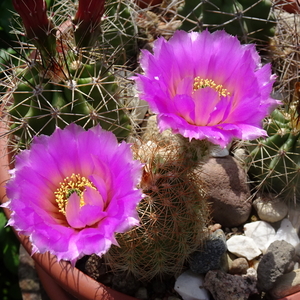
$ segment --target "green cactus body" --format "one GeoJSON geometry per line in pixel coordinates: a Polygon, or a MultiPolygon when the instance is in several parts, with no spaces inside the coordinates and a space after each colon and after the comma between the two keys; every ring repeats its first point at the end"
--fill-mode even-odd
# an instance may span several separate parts
{"type": "Polygon", "coordinates": [[[188,31],[193,30],[201,30],[207,28],[211,31],[223,29],[230,34],[235,35],[243,42],[255,42],[260,45],[264,41],[269,41],[270,37],[274,36],[275,30],[275,18],[271,11],[272,5],[270,0],[216,0],[209,1],[203,0],[201,1],[186,1],[185,5],[180,13],[185,19],[182,24],[181,29],[188,31]]]}
{"type": "MultiPolygon", "coordinates": [[[[49,52],[47,46],[28,52],[24,48],[18,65],[14,69],[13,74],[7,78],[9,86],[3,98],[9,99],[6,103],[5,113],[9,115],[11,132],[18,136],[17,142],[19,147],[28,147],[34,135],[45,134],[49,135],[55,130],[56,126],[62,128],[73,121],[86,128],[100,124],[102,128],[112,131],[121,139],[127,137],[130,131],[130,120],[125,108],[121,105],[118,95],[120,93],[112,66],[114,57],[118,57],[117,50],[113,55],[108,53],[105,45],[99,46],[98,40],[94,46],[83,48],[77,48],[74,36],[74,24],[68,19],[52,30],[51,35],[38,32],[42,36],[35,45],[39,46],[44,37],[52,44],[53,38],[55,51],[53,55],[53,44],[49,52]],[[27,56],[25,65],[23,58],[27,56]]],[[[59,14],[59,8],[54,13],[59,14]]]]}
{"type": "Polygon", "coordinates": [[[270,0],[259,1],[255,0],[240,0],[240,2],[243,7],[244,11],[243,15],[245,16],[248,31],[247,36],[250,42],[256,42],[259,44],[263,41],[269,41],[270,38],[274,36],[275,32],[276,19],[274,14],[273,14],[271,9],[272,7],[272,1],[270,0]]]}
{"type": "Polygon", "coordinates": [[[132,2],[127,0],[123,1],[109,0],[111,1],[107,1],[106,9],[107,13],[104,25],[103,23],[104,28],[102,38],[104,45],[105,43],[116,52],[113,59],[115,64],[132,66],[131,65],[136,63],[137,55],[139,52],[139,47],[138,43],[142,42],[142,37],[138,37],[138,29],[136,24],[134,20],[132,2]]]}
{"type": "Polygon", "coordinates": [[[52,81],[51,78],[46,78],[45,70],[39,66],[35,66],[26,70],[21,76],[17,78],[18,82],[12,95],[13,99],[12,105],[7,108],[7,112],[11,115],[12,126],[11,127],[15,134],[21,137],[22,142],[26,143],[24,128],[30,131],[32,135],[41,134],[51,134],[57,125],[62,128],[71,122],[75,122],[87,128],[96,125],[98,122],[104,129],[114,131],[118,137],[126,137],[129,132],[129,119],[118,103],[116,97],[117,87],[114,77],[105,69],[98,71],[96,66],[89,66],[91,73],[87,75],[88,71],[84,66],[72,74],[70,71],[71,79],[66,80],[52,81]],[[96,77],[91,76],[96,73],[96,77]],[[85,75],[89,77],[82,77],[85,75]]]}
{"type": "Polygon", "coordinates": [[[183,160],[178,146],[169,142],[156,143],[148,142],[138,147],[138,158],[146,163],[141,185],[146,196],[139,204],[138,211],[140,218],[140,225],[126,233],[116,235],[119,246],[113,246],[104,257],[106,261],[113,271],[129,272],[141,281],[147,281],[156,276],[173,275],[179,274],[190,254],[200,248],[207,236],[205,228],[208,222],[209,212],[203,185],[198,175],[192,168],[190,162],[183,160]]]}
{"type": "Polygon", "coordinates": [[[249,174],[251,179],[256,183],[258,187],[263,189],[263,191],[273,193],[283,198],[289,202],[295,202],[300,200],[300,157],[299,153],[300,147],[300,131],[294,125],[292,120],[296,120],[293,116],[295,107],[291,106],[289,113],[283,111],[278,109],[273,112],[266,128],[269,138],[262,140],[258,140],[258,143],[253,142],[248,148],[250,152],[248,163],[249,165],[249,174]]]}

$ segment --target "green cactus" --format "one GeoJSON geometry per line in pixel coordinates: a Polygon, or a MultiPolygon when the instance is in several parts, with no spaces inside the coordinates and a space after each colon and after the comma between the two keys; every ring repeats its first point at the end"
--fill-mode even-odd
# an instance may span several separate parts
{"type": "Polygon", "coordinates": [[[274,88],[274,96],[282,100],[283,106],[277,109],[264,121],[264,127],[268,134],[269,138],[240,143],[248,150],[249,155],[245,162],[253,187],[254,194],[258,192],[269,192],[273,194],[291,205],[299,202],[300,198],[300,179],[299,175],[300,165],[299,146],[300,148],[299,135],[300,131],[299,112],[300,91],[299,66],[300,53],[296,43],[299,39],[299,32],[298,28],[300,19],[300,15],[288,15],[279,9],[275,9],[276,17],[278,22],[271,53],[272,65],[277,78],[274,88]]]}
{"type": "Polygon", "coordinates": [[[213,31],[223,29],[227,32],[238,37],[244,43],[254,42],[258,44],[269,42],[270,37],[274,36],[276,21],[272,9],[272,2],[269,0],[214,0],[208,1],[204,0],[190,1],[186,0],[184,5],[180,12],[184,19],[181,28],[186,31],[195,30],[201,30],[208,28],[209,31],[213,31]]]}
{"type": "MultiPolygon", "coordinates": [[[[75,5],[62,1],[52,3],[53,18],[49,19],[44,6],[44,0],[37,1],[38,9],[34,11],[35,3],[30,1],[25,5],[15,0],[15,6],[21,16],[25,29],[28,42],[35,45],[21,43],[21,50],[13,56],[18,60],[14,66],[8,66],[9,72],[4,68],[3,72],[6,76],[4,83],[6,90],[2,98],[5,105],[4,113],[9,116],[10,128],[12,133],[17,136],[18,147],[27,147],[36,134],[51,134],[57,125],[62,128],[71,122],[75,122],[86,128],[100,124],[104,129],[113,131],[118,138],[124,138],[129,134],[131,126],[130,117],[118,96],[121,92],[117,84],[116,73],[113,66],[119,56],[118,50],[109,48],[98,37],[101,29],[103,29],[101,36],[107,37],[108,33],[118,35],[118,28],[114,27],[110,21],[106,20],[100,22],[104,9],[104,1],[92,1],[91,10],[87,11],[80,7],[84,2],[79,3],[77,11],[75,5]],[[69,14],[74,15],[73,21],[66,19],[69,14]],[[27,8],[34,15],[29,18],[27,8]]],[[[121,39],[119,48],[123,51],[121,39]]],[[[112,3],[109,5],[117,5],[116,1],[112,3]]],[[[112,11],[111,6],[108,11],[112,11]]]]}
{"type": "Polygon", "coordinates": [[[295,84],[295,92],[297,96],[291,104],[287,106],[286,110],[282,109],[276,109],[267,120],[266,125],[266,129],[269,136],[266,140],[261,139],[249,143],[247,147],[250,152],[249,157],[247,162],[249,167],[248,171],[250,178],[257,186],[262,191],[275,194],[285,201],[295,203],[300,200],[300,156],[299,152],[300,148],[300,124],[299,119],[300,83],[295,84]]]}
{"type": "Polygon", "coordinates": [[[119,246],[112,246],[108,253],[103,256],[105,260],[114,272],[121,271],[128,272],[142,281],[147,281],[156,276],[173,275],[179,274],[190,254],[200,247],[207,235],[205,228],[208,222],[209,212],[203,185],[198,174],[193,167],[193,161],[184,159],[182,154],[183,148],[169,139],[164,141],[153,141],[144,142],[135,149],[137,158],[146,164],[141,183],[145,198],[139,203],[138,210],[141,225],[125,233],[116,235],[119,246]]]}
{"type": "Polygon", "coordinates": [[[119,0],[111,0],[107,1],[106,10],[105,21],[103,25],[102,43],[105,44],[112,49],[113,56],[112,57],[114,64],[122,65],[126,65],[130,68],[135,68],[137,64],[137,57],[140,47],[143,43],[143,36],[139,36],[139,32],[135,20],[135,7],[132,1],[126,0],[121,1],[119,0]]]}

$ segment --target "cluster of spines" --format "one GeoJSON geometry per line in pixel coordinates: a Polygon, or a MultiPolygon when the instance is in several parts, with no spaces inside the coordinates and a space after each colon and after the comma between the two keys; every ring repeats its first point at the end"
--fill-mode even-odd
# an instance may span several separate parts
{"type": "Polygon", "coordinates": [[[115,272],[121,271],[130,273],[140,280],[148,281],[157,276],[171,275],[178,274],[182,271],[191,253],[200,248],[207,235],[206,228],[209,217],[209,212],[204,185],[194,168],[194,163],[185,160],[181,154],[183,149],[179,149],[178,144],[171,141],[144,142],[135,149],[137,156],[145,165],[141,186],[146,197],[139,203],[138,210],[141,225],[123,234],[117,234],[118,247],[114,245],[104,257],[111,269],[115,272]]]}

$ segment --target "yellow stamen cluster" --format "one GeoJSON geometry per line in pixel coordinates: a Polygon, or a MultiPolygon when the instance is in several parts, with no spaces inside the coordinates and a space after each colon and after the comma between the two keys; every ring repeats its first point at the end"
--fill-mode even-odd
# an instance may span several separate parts
{"type": "Polygon", "coordinates": [[[70,177],[66,177],[63,182],[60,182],[60,187],[54,192],[59,209],[59,212],[63,213],[65,215],[66,213],[65,208],[66,210],[66,205],[71,194],[76,193],[80,198],[80,206],[83,206],[85,204],[83,196],[83,192],[85,191],[87,186],[96,189],[94,185],[86,178],[78,174],[73,173],[70,177]]]}
{"type": "Polygon", "coordinates": [[[194,78],[193,91],[195,91],[201,88],[209,87],[213,89],[219,93],[219,96],[229,96],[230,94],[226,88],[223,88],[223,85],[217,85],[213,80],[209,79],[202,79],[202,78],[198,76],[194,78]]]}

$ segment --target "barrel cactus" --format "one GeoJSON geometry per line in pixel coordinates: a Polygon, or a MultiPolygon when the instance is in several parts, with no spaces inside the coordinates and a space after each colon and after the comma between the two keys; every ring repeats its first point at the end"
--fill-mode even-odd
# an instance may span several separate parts
{"type": "Polygon", "coordinates": [[[284,200],[290,203],[295,203],[300,201],[300,156],[299,152],[300,148],[300,121],[299,116],[300,86],[300,82],[295,83],[295,94],[293,102],[285,108],[276,109],[266,121],[266,127],[269,137],[264,140],[251,141],[246,147],[250,150],[249,157],[247,161],[249,169],[250,179],[256,184],[256,188],[264,192],[272,193],[284,200]]]}
{"type": "Polygon", "coordinates": [[[272,11],[272,0],[214,0],[210,1],[202,0],[192,0],[190,1],[186,1],[180,12],[183,17],[183,21],[181,29],[188,31],[193,30],[201,30],[206,28],[210,31],[213,31],[223,29],[227,32],[233,35],[237,35],[241,41],[245,43],[254,42],[258,44],[269,42],[270,37],[274,36],[275,18],[272,11]]]}
{"type": "Polygon", "coordinates": [[[140,185],[145,196],[138,206],[138,211],[140,218],[140,226],[135,228],[124,234],[118,234],[116,238],[119,246],[113,246],[103,257],[114,272],[121,271],[129,273],[142,281],[150,281],[154,276],[174,275],[179,274],[190,254],[200,248],[207,236],[206,227],[208,223],[209,213],[204,185],[194,167],[192,158],[184,159],[182,154],[183,148],[170,137],[166,140],[151,139],[137,144],[134,151],[137,157],[145,164],[144,171],[140,185]]]}
{"type": "MultiPolygon", "coordinates": [[[[4,112],[8,117],[10,130],[17,138],[18,147],[27,147],[35,135],[42,134],[51,134],[58,125],[61,129],[73,121],[86,128],[99,124],[105,129],[113,131],[119,139],[127,136],[130,130],[130,118],[124,105],[118,96],[120,92],[117,84],[118,80],[114,66],[120,56],[118,49],[114,49],[107,38],[108,34],[123,36],[111,21],[112,15],[102,21],[103,15],[115,13],[112,8],[119,3],[110,1],[108,7],[104,7],[105,1],[79,1],[78,5],[65,1],[52,1],[51,6],[52,17],[48,17],[49,11],[44,0],[32,1],[13,1],[16,11],[20,14],[25,31],[26,43],[20,38],[20,50],[14,56],[15,63],[4,70],[6,91],[2,98],[4,105],[4,112]],[[65,18],[69,15],[74,16],[72,20],[65,18]]],[[[122,51],[123,40],[119,41],[119,47],[122,51]]]]}
{"type": "Polygon", "coordinates": [[[260,139],[243,143],[247,150],[249,155],[246,159],[246,165],[253,187],[254,193],[261,192],[269,192],[291,205],[299,203],[300,197],[299,180],[300,168],[299,143],[300,123],[299,116],[300,108],[299,103],[300,99],[299,66],[300,54],[298,50],[297,45],[299,38],[299,29],[300,15],[288,14],[280,9],[275,10],[277,22],[276,30],[272,47],[272,64],[277,76],[276,82],[274,86],[274,96],[282,100],[282,107],[278,108],[265,120],[264,125],[269,137],[265,139],[260,139]]]}

